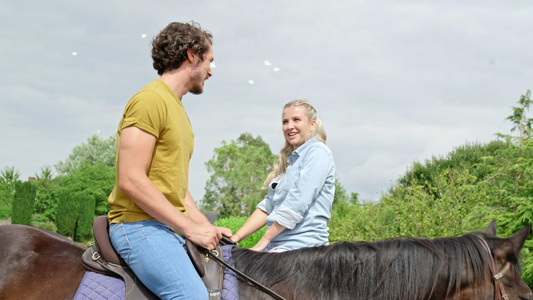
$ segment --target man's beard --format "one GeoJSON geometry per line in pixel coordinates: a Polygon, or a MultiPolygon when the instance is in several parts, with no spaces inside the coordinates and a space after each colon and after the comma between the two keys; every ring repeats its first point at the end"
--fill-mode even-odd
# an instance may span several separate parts
{"type": "Polygon", "coordinates": [[[198,69],[194,70],[197,72],[194,77],[194,84],[190,90],[189,92],[193,94],[198,95],[203,93],[203,84],[206,79],[199,71],[198,73],[198,69]]]}
{"type": "Polygon", "coordinates": [[[189,92],[193,94],[198,95],[203,93],[203,86],[199,85],[201,84],[196,83],[191,89],[189,92]]]}

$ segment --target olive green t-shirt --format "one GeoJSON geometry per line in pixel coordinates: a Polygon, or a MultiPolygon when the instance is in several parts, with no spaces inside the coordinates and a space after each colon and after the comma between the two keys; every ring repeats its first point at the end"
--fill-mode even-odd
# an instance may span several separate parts
{"type": "Polygon", "coordinates": [[[189,162],[193,152],[194,144],[194,136],[189,119],[181,102],[170,88],[162,81],[157,79],[142,88],[137,94],[132,97],[126,106],[117,131],[116,185],[107,200],[112,210],[107,214],[111,223],[127,223],[154,219],[133,202],[118,186],[119,154],[118,149],[122,130],[127,127],[134,126],[147,132],[156,137],[152,160],[147,173],[148,177],[172,204],[186,214],[185,199],[188,187],[189,162]]]}

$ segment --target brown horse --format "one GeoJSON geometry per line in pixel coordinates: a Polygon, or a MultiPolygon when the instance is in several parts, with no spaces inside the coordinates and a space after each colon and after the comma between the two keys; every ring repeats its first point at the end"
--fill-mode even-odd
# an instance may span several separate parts
{"type": "MultiPolygon", "coordinates": [[[[521,271],[519,253],[531,230],[531,225],[527,225],[508,238],[497,238],[495,222],[483,233],[472,233],[457,237],[434,239],[399,239],[377,242],[338,243],[328,246],[314,247],[280,253],[260,253],[240,248],[234,248],[233,257],[236,268],[272,289],[286,299],[450,299],[456,300],[477,299],[504,299],[501,294],[507,294],[510,300],[530,300],[532,296],[531,290],[520,277],[521,271]],[[496,280],[493,276],[501,272],[502,279],[496,280]]],[[[0,299],[72,299],[85,273],[80,263],[80,257],[85,248],[57,234],[45,230],[19,225],[0,225],[0,299]]],[[[239,279],[239,299],[272,299],[263,293],[239,279]]]]}

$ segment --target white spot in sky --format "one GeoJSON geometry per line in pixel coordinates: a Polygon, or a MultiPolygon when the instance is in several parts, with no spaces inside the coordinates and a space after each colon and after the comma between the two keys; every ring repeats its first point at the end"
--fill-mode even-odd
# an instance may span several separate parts
{"type": "Polygon", "coordinates": [[[274,66],[273,71],[276,72],[280,71],[280,68],[279,67],[275,67],[274,66]]]}
{"type": "Polygon", "coordinates": [[[73,57],[74,56],[77,56],[77,52],[72,52],[73,57]]]}
{"type": "Polygon", "coordinates": [[[144,39],[148,36],[145,34],[141,34],[141,38],[144,39]]]}
{"type": "Polygon", "coordinates": [[[248,83],[251,85],[255,84],[255,82],[251,79],[247,81],[249,82],[248,83]]]}
{"type": "Polygon", "coordinates": [[[270,66],[271,64],[271,62],[267,60],[265,60],[264,63],[266,66],[270,66]]]}

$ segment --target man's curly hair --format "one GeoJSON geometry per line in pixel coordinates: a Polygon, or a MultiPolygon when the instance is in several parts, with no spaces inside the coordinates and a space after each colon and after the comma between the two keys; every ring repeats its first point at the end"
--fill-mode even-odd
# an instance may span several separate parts
{"type": "Polygon", "coordinates": [[[175,69],[180,67],[183,62],[187,59],[187,51],[190,47],[203,61],[204,54],[209,48],[208,42],[212,45],[212,34],[207,31],[202,29],[199,23],[191,21],[188,23],[183,23],[175,22],[171,23],[156,36],[152,42],[152,56],[154,69],[161,75],[166,71],[175,69]]]}

